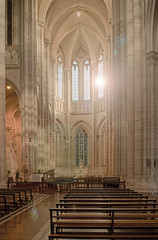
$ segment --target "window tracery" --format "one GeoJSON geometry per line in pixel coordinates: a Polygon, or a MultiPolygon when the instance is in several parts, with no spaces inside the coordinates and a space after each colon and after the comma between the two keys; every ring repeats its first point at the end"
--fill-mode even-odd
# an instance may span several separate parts
{"type": "Polygon", "coordinates": [[[104,86],[103,88],[104,80],[104,70],[103,59],[103,55],[101,54],[98,59],[98,98],[100,98],[104,97],[104,86]]]}
{"type": "Polygon", "coordinates": [[[58,73],[57,71],[58,77],[58,98],[62,99],[63,97],[63,60],[61,56],[59,56],[58,59],[58,67],[57,65],[58,69],[58,73]]]}
{"type": "Polygon", "coordinates": [[[88,136],[86,130],[82,127],[81,127],[77,130],[76,135],[76,167],[87,167],[88,161],[88,136]]]}
{"type": "Polygon", "coordinates": [[[72,64],[72,99],[73,101],[77,101],[79,100],[78,91],[78,65],[77,61],[74,60],[72,64]]]}
{"type": "Polygon", "coordinates": [[[77,55],[77,56],[75,55],[74,59],[73,59],[71,68],[72,72],[71,80],[72,82],[72,101],[79,101],[81,102],[90,100],[91,92],[91,63],[89,58],[85,51],[81,50],[85,53],[84,54],[82,58],[81,57],[77,55]]]}
{"type": "Polygon", "coordinates": [[[90,100],[90,61],[87,59],[84,64],[84,100],[90,100]]]}

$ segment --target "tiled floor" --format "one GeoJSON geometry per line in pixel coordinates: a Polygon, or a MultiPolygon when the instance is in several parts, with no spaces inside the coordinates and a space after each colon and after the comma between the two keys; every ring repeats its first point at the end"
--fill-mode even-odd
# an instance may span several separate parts
{"type": "MultiPolygon", "coordinates": [[[[57,202],[62,198],[63,194],[64,193],[60,193],[56,192],[57,193],[47,194],[34,194],[35,201],[34,204],[25,209],[21,213],[17,213],[16,215],[11,217],[2,223],[0,221],[0,240],[48,240],[49,228],[50,227],[49,220],[49,208],[54,207],[57,202]]],[[[153,194],[155,195],[150,195],[151,198],[158,199],[158,194],[153,194]]],[[[144,195],[148,195],[150,194],[146,194],[144,195]]]]}
{"type": "Polygon", "coordinates": [[[51,195],[43,194],[39,194],[35,196],[36,200],[35,203],[26,209],[24,209],[22,213],[18,213],[14,216],[13,216],[1,223],[0,224],[0,240],[48,240],[49,226],[49,208],[54,207],[55,207],[55,203],[59,201],[63,194],[57,193],[52,193],[51,195]]]}

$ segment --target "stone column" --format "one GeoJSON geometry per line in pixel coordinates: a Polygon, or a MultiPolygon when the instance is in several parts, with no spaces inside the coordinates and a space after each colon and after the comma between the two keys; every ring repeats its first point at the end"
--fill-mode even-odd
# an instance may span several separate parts
{"type": "Polygon", "coordinates": [[[5,119],[5,97],[6,99],[5,92],[5,2],[7,1],[3,0],[1,1],[0,2],[0,56],[1,54],[0,59],[0,137],[1,141],[0,148],[0,188],[7,187],[6,168],[6,138],[5,119]]]}
{"type": "Polygon", "coordinates": [[[49,95],[50,89],[50,71],[50,41],[49,39],[45,39],[45,43],[46,61],[46,99],[45,110],[46,115],[45,118],[45,150],[45,166],[46,170],[49,170],[50,168],[49,164],[50,156],[50,133],[51,129],[50,122],[49,108],[49,104],[50,94],[49,95]]]}
{"type": "Polygon", "coordinates": [[[28,61],[28,57],[29,59],[28,52],[28,44],[29,46],[28,39],[29,34],[28,25],[28,0],[26,0],[22,2],[22,7],[24,10],[22,18],[23,30],[23,34],[22,32],[23,37],[22,48],[23,55],[22,64],[22,71],[21,75],[22,79],[22,94],[21,101],[22,99],[21,110],[21,121],[22,127],[21,125],[22,139],[22,157],[23,165],[27,166],[28,169],[29,167],[29,125],[30,127],[29,118],[29,99],[28,97],[29,93],[28,74],[29,76],[28,68],[29,70],[28,61]]]}
{"type": "Polygon", "coordinates": [[[56,91],[55,93],[56,89],[56,78],[55,80],[56,72],[56,62],[54,58],[51,58],[51,62],[52,76],[50,83],[51,93],[52,112],[51,118],[52,118],[51,122],[52,128],[52,141],[51,158],[51,164],[50,164],[53,170],[55,167],[55,152],[56,154],[55,147],[56,136],[55,131],[55,120],[56,116],[55,111],[56,91]]]}
{"type": "Polygon", "coordinates": [[[38,56],[39,70],[40,68],[39,75],[39,80],[40,84],[39,91],[39,103],[38,101],[39,107],[39,124],[38,143],[38,149],[39,147],[38,156],[38,170],[40,170],[42,171],[44,167],[44,158],[45,160],[44,153],[45,155],[44,148],[44,137],[45,119],[45,114],[44,110],[45,102],[45,85],[46,77],[45,64],[46,66],[45,57],[44,33],[45,31],[45,23],[41,22],[39,23],[38,42],[38,56]]]}
{"type": "Polygon", "coordinates": [[[158,161],[158,146],[157,148],[158,140],[158,132],[157,130],[158,122],[157,118],[158,114],[158,96],[157,98],[158,92],[158,86],[157,82],[158,72],[158,53],[153,51],[147,54],[147,77],[148,101],[148,129],[148,150],[147,152],[148,156],[147,160],[146,165],[148,176],[148,182],[152,184],[151,188],[155,189],[154,182],[156,183],[157,174],[156,172],[158,161]]]}
{"type": "Polygon", "coordinates": [[[71,112],[71,69],[70,67],[65,69],[65,87],[66,85],[65,94],[66,107],[67,119],[67,128],[66,145],[67,156],[66,159],[68,168],[68,172],[70,176],[74,171],[73,167],[74,165],[74,159],[71,159],[71,127],[71,120],[70,116],[71,112]]]}
{"type": "Polygon", "coordinates": [[[126,79],[126,71],[125,72],[126,64],[126,55],[125,57],[126,49],[126,37],[125,18],[125,4],[126,0],[122,0],[124,1],[120,1],[120,23],[119,27],[120,31],[119,42],[119,65],[120,65],[119,69],[120,75],[119,73],[120,79],[120,96],[119,94],[120,102],[120,155],[120,165],[117,170],[118,170],[117,175],[119,174],[123,177],[126,177],[127,171],[127,157],[126,137],[126,80],[128,81],[128,79],[126,79]]]}
{"type": "Polygon", "coordinates": [[[112,73],[112,86],[111,90],[112,110],[112,125],[113,137],[112,141],[113,149],[113,154],[110,162],[109,163],[110,175],[114,175],[118,173],[118,169],[120,169],[120,78],[119,53],[119,46],[120,28],[119,30],[120,15],[119,11],[120,7],[120,2],[119,0],[117,1],[113,1],[113,36],[112,41],[113,39],[112,46],[113,50],[112,55],[112,68],[113,66],[112,73]]]}
{"type": "Polygon", "coordinates": [[[24,10],[22,16],[23,31],[21,33],[22,44],[21,42],[22,50],[22,67],[21,71],[22,85],[21,110],[21,117],[22,129],[21,127],[22,135],[22,161],[23,165],[28,169],[30,174],[36,170],[37,148],[37,107],[37,67],[36,69],[37,63],[37,30],[36,32],[37,26],[37,0],[33,1],[24,0],[21,7],[24,10]]]}
{"type": "Polygon", "coordinates": [[[12,165],[10,159],[10,151],[11,137],[11,127],[10,126],[6,126],[6,169],[9,170],[13,169],[11,165],[12,165]]]}
{"type": "Polygon", "coordinates": [[[134,140],[133,142],[134,134],[134,84],[133,67],[134,69],[133,63],[134,59],[133,58],[134,49],[133,48],[133,41],[134,37],[133,26],[133,2],[131,1],[127,1],[126,4],[126,12],[127,40],[127,47],[126,58],[127,63],[126,68],[126,79],[127,77],[126,86],[126,107],[127,123],[126,128],[127,136],[126,140],[127,144],[127,165],[128,165],[127,169],[128,183],[132,185],[133,177],[133,172],[134,152],[134,140]]]}
{"type": "MultiPolygon", "coordinates": [[[[97,174],[98,172],[99,167],[97,163],[98,163],[97,154],[97,138],[96,134],[97,118],[97,88],[95,88],[95,80],[97,76],[96,65],[96,64],[94,61],[91,65],[92,73],[92,94],[91,102],[92,110],[92,141],[91,158],[90,169],[90,173],[88,174],[97,174]]],[[[87,136],[90,138],[91,136],[87,136]]]]}
{"type": "Polygon", "coordinates": [[[143,69],[144,65],[143,46],[142,38],[143,34],[142,27],[142,10],[140,6],[140,1],[138,0],[133,0],[133,16],[134,26],[133,24],[134,32],[134,84],[134,116],[135,120],[134,131],[135,134],[134,139],[134,150],[135,154],[134,159],[134,179],[136,183],[136,185],[140,183],[141,178],[142,174],[142,170],[143,150],[143,95],[142,91],[143,81],[143,69]]]}
{"type": "MultiPolygon", "coordinates": [[[[106,165],[105,176],[108,175],[109,167],[109,163],[112,159],[112,127],[111,129],[112,124],[111,111],[112,107],[111,100],[111,94],[112,88],[111,79],[112,81],[111,74],[111,36],[108,36],[107,39],[107,51],[108,55],[106,59],[104,59],[104,64],[106,71],[105,76],[106,74],[105,92],[106,109],[105,114],[107,115],[106,119],[107,123],[107,140],[106,161],[106,165]]],[[[109,21],[109,25],[111,25],[111,18],[109,21]]],[[[111,29],[111,26],[110,27],[111,29]]]]}

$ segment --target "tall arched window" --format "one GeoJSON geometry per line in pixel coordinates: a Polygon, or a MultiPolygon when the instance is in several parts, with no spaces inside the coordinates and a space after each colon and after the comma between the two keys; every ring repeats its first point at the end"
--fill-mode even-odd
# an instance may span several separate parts
{"type": "Polygon", "coordinates": [[[84,100],[90,100],[90,64],[89,60],[86,60],[84,66],[84,100]]]}
{"type": "Polygon", "coordinates": [[[57,65],[58,69],[58,98],[62,99],[63,97],[63,62],[61,57],[59,57],[58,60],[58,67],[57,65]]]}
{"type": "Polygon", "coordinates": [[[78,63],[75,61],[73,61],[72,66],[72,99],[73,101],[77,101],[79,100],[78,91],[78,63]]]}
{"type": "Polygon", "coordinates": [[[12,7],[13,1],[11,0],[7,0],[7,45],[12,45],[12,27],[13,29],[12,23],[13,25],[12,19],[13,15],[12,10],[13,12],[13,5],[12,7]]]}
{"type": "Polygon", "coordinates": [[[104,76],[103,61],[103,57],[101,54],[98,60],[98,98],[102,98],[104,95],[104,76]]]}
{"type": "Polygon", "coordinates": [[[88,154],[88,136],[84,128],[83,127],[79,127],[81,128],[77,130],[76,135],[76,167],[85,167],[87,166],[88,154]]]}

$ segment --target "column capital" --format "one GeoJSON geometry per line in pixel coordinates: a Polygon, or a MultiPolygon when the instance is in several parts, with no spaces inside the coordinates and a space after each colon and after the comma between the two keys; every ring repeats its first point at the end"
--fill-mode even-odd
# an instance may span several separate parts
{"type": "Polygon", "coordinates": [[[106,39],[108,43],[111,41],[111,35],[108,35],[106,39]]]}
{"type": "Polygon", "coordinates": [[[45,22],[41,22],[43,21],[39,22],[38,21],[38,26],[41,27],[46,28],[46,26],[45,22]]]}
{"type": "Polygon", "coordinates": [[[50,58],[52,62],[52,63],[56,63],[56,59],[55,58],[51,56],[51,58],[50,58]]]}
{"type": "Polygon", "coordinates": [[[45,38],[44,41],[46,45],[50,45],[51,43],[50,39],[45,38]]]}
{"type": "Polygon", "coordinates": [[[158,65],[158,52],[152,51],[150,52],[148,52],[146,56],[147,61],[148,65],[155,64],[153,65],[158,65]]]}

